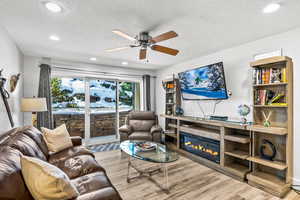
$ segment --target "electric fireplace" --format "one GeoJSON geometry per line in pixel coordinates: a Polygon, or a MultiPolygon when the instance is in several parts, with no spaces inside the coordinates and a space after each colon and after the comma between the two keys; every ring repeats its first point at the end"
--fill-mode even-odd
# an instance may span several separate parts
{"type": "Polygon", "coordinates": [[[180,132],[180,148],[184,150],[189,152],[207,159],[217,163],[220,163],[220,142],[212,139],[206,138],[199,136],[197,136],[182,132],[180,132]]]}

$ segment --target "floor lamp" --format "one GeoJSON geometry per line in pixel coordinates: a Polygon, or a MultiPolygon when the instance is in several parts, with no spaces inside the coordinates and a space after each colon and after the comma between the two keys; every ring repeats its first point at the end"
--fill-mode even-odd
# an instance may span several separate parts
{"type": "Polygon", "coordinates": [[[48,111],[47,106],[46,98],[38,98],[32,97],[34,98],[22,98],[21,103],[21,111],[24,112],[31,112],[32,114],[32,125],[36,127],[37,127],[37,112],[43,112],[48,111]]]}

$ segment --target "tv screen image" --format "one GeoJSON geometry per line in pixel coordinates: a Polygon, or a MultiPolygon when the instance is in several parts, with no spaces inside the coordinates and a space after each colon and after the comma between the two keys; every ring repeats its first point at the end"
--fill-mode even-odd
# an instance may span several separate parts
{"type": "Polygon", "coordinates": [[[224,99],[228,99],[228,95],[227,92],[225,79],[223,66],[223,62],[213,64],[194,69],[179,73],[178,75],[179,77],[182,96],[184,100],[193,100],[224,99]]]}

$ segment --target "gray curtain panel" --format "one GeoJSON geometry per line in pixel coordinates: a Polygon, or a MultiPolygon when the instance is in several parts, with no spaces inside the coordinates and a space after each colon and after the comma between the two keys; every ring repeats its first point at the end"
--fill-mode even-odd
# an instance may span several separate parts
{"type": "Polygon", "coordinates": [[[144,96],[144,107],[146,111],[150,111],[151,109],[151,99],[150,94],[151,90],[150,81],[151,78],[150,75],[143,75],[143,80],[144,96]]]}
{"type": "Polygon", "coordinates": [[[47,106],[48,110],[47,112],[39,112],[37,115],[37,128],[40,129],[41,127],[45,127],[51,129],[53,129],[53,119],[51,103],[51,90],[50,85],[51,71],[51,67],[47,64],[41,64],[40,67],[40,75],[39,84],[38,97],[41,97],[46,98],[47,102],[47,106]]]}

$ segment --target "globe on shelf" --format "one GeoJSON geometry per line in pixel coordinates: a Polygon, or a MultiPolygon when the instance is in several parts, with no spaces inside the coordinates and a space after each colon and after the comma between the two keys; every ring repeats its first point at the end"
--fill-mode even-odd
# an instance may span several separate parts
{"type": "Polygon", "coordinates": [[[175,115],[182,116],[184,114],[184,110],[180,107],[177,107],[175,113],[177,114],[175,115]]]}
{"type": "Polygon", "coordinates": [[[242,124],[246,124],[247,122],[246,116],[250,113],[250,109],[251,110],[249,106],[244,104],[242,104],[238,106],[238,112],[241,117],[242,117],[241,120],[242,124]]]}

